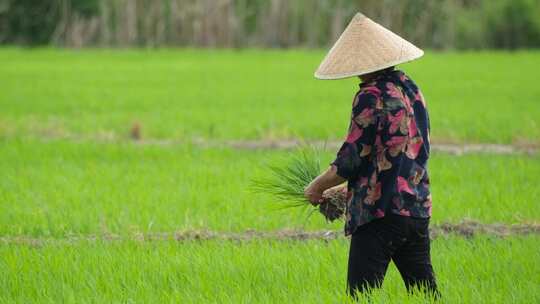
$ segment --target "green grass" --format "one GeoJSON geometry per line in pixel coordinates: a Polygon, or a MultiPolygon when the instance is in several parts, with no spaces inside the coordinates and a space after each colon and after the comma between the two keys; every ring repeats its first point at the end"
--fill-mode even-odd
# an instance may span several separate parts
{"type": "MultiPolygon", "coordinates": [[[[300,242],[258,241],[237,243],[219,241],[178,243],[173,241],[165,242],[148,242],[126,241],[112,243],[80,241],[70,244],[49,243],[43,246],[8,244],[0,246],[0,302],[5,303],[342,303],[346,302],[345,288],[348,242],[344,239],[327,242],[319,241],[300,242]]],[[[536,303],[540,301],[540,276],[539,237],[516,237],[505,239],[485,237],[468,240],[460,238],[438,238],[433,243],[433,262],[444,303],[536,303]]],[[[391,266],[382,289],[374,294],[374,303],[426,303],[421,295],[408,296],[396,269],[391,266]]]]}
{"type": "MultiPolygon", "coordinates": [[[[81,51],[48,49],[28,50],[11,48],[0,50],[0,82],[2,86],[0,93],[0,137],[32,136],[125,137],[134,121],[141,123],[144,136],[155,138],[257,139],[302,137],[315,139],[342,138],[346,132],[352,97],[357,89],[358,80],[318,81],[311,76],[324,55],[324,51],[294,50],[290,51],[234,50],[85,50],[81,51]]],[[[540,142],[540,88],[536,83],[534,66],[540,66],[540,51],[519,52],[439,53],[428,52],[424,59],[403,66],[423,89],[429,105],[434,140],[509,143],[516,141],[540,142]]]]}
{"type": "MultiPolygon", "coordinates": [[[[306,213],[294,209],[276,210],[281,205],[268,195],[249,192],[248,188],[252,179],[266,173],[265,164],[278,162],[289,155],[284,151],[251,151],[228,149],[206,149],[178,145],[166,146],[154,145],[81,143],[56,141],[0,140],[0,235],[62,236],[73,233],[83,234],[109,232],[118,233],[172,231],[181,229],[208,228],[214,230],[239,231],[247,229],[267,230],[289,228],[318,229],[322,228],[341,229],[341,223],[327,224],[318,213],[308,219],[306,213]]],[[[512,223],[540,220],[540,213],[537,204],[540,192],[537,182],[540,175],[540,156],[514,156],[476,155],[456,156],[437,154],[432,157],[430,168],[434,205],[434,222],[459,221],[466,217],[483,221],[512,223]]],[[[334,151],[323,154],[323,167],[332,159],[334,151]]]]}
{"type": "MultiPolygon", "coordinates": [[[[287,138],[340,139],[347,129],[351,98],[357,89],[357,79],[320,82],[311,76],[325,52],[302,50],[281,51],[275,50],[69,50],[0,48],[0,174],[0,237],[11,239],[20,236],[51,240],[44,244],[0,243],[0,303],[344,303],[347,240],[294,242],[260,240],[249,242],[213,241],[189,242],[157,241],[84,241],[90,234],[115,233],[128,238],[136,233],[171,232],[187,229],[209,229],[217,231],[272,230],[289,228],[306,229],[342,229],[342,223],[327,224],[319,214],[309,217],[300,209],[277,210],[281,205],[267,194],[249,192],[250,181],[265,174],[265,164],[291,158],[287,151],[204,148],[183,144],[138,144],[127,140],[131,126],[137,121],[142,127],[143,139],[171,139],[184,143],[196,140],[282,139],[287,138]],[[71,242],[71,235],[81,236],[83,240],[71,242]]],[[[430,108],[433,141],[506,143],[521,142],[540,143],[540,91],[532,67],[540,65],[540,51],[426,54],[425,58],[403,67],[423,89],[430,108]]],[[[435,153],[430,161],[434,224],[471,218],[486,222],[520,223],[540,221],[539,197],[540,156],[475,154],[459,156],[435,153]]],[[[538,235],[503,239],[484,236],[468,239],[454,237],[434,240],[433,259],[445,303],[540,303],[538,235]]],[[[375,303],[424,303],[422,296],[407,297],[396,270],[392,268],[382,291],[375,292],[375,303]]],[[[322,161],[323,167],[331,161],[336,151],[325,151],[322,161]]]]}

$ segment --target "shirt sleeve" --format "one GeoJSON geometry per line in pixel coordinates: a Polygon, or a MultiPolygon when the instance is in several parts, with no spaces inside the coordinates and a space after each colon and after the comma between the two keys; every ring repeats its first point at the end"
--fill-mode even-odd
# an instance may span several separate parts
{"type": "Polygon", "coordinates": [[[353,103],[351,118],[346,138],[339,150],[335,159],[330,165],[337,167],[337,174],[343,178],[349,180],[354,179],[359,176],[363,167],[367,164],[367,159],[370,155],[374,145],[377,129],[379,113],[377,106],[378,96],[369,90],[363,89],[356,94],[353,103]]]}

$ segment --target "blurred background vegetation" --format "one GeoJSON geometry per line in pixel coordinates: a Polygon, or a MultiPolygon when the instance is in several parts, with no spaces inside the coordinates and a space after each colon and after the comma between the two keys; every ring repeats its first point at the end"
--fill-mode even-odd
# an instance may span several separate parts
{"type": "Polygon", "coordinates": [[[31,46],[48,45],[67,47],[157,47],[182,46],[217,47],[323,47],[335,41],[355,12],[360,11],[391,29],[423,47],[435,49],[468,49],[501,48],[508,49],[540,47],[540,0],[300,0],[0,0],[0,43],[31,46]]]}

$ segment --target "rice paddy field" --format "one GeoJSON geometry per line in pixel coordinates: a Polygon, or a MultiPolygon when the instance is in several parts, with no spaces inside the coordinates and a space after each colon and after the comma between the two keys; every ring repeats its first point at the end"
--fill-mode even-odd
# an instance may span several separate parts
{"type": "MultiPolygon", "coordinates": [[[[286,161],[295,150],[283,149],[279,143],[295,141],[339,142],[345,136],[352,97],[358,87],[358,80],[318,81],[311,75],[325,52],[312,50],[74,50],[2,48],[0,56],[0,303],[353,303],[345,294],[348,239],[339,235],[343,223],[326,223],[323,217],[306,209],[286,209],[270,195],[252,190],[252,181],[267,174],[267,165],[286,161]],[[322,233],[323,237],[305,237],[311,233],[322,233]],[[326,230],[335,237],[324,237],[326,230]]],[[[433,238],[433,262],[442,294],[441,303],[540,303],[540,186],[540,105],[540,92],[534,68],[540,66],[540,51],[512,52],[428,53],[422,60],[401,67],[423,88],[431,115],[432,139],[435,146],[477,147],[474,152],[451,153],[435,148],[429,165],[434,203],[432,226],[440,232],[433,238]],[[462,231],[466,223],[472,230],[462,231]]],[[[430,303],[422,294],[407,295],[396,268],[390,267],[383,288],[373,293],[373,303],[430,303]]],[[[322,152],[322,166],[332,161],[336,151],[330,144],[322,152]]]]}

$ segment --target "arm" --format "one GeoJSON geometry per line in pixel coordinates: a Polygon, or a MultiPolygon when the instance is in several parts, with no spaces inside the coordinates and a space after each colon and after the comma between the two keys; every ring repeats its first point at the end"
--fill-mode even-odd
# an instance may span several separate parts
{"type": "Polygon", "coordinates": [[[336,158],[331,164],[330,168],[313,180],[305,189],[305,197],[313,204],[318,204],[322,202],[322,196],[324,191],[348,180],[353,180],[359,175],[369,156],[374,142],[377,129],[377,109],[376,105],[378,98],[373,92],[375,88],[370,90],[361,91],[355,97],[349,130],[345,141],[338,152],[336,158]]]}

